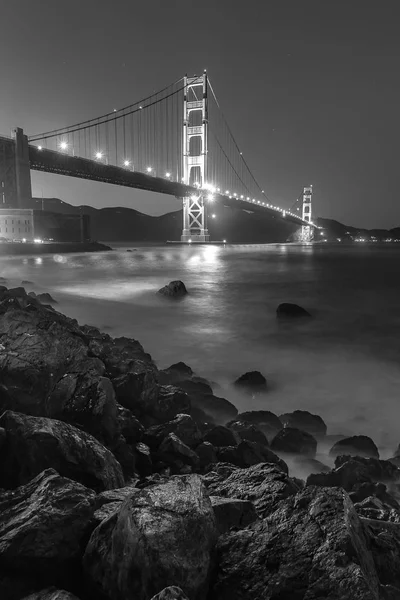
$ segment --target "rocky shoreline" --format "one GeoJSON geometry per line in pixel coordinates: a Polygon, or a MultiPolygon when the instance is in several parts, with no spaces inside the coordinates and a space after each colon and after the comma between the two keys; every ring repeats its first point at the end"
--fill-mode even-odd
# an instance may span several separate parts
{"type": "MultiPolygon", "coordinates": [[[[92,326],[81,325],[44,303],[52,297],[29,295],[24,288],[0,289],[0,600],[361,600],[400,600],[400,453],[397,449],[390,460],[381,460],[375,442],[366,436],[330,436],[322,417],[300,410],[278,416],[267,410],[240,413],[228,399],[217,396],[212,385],[181,362],[161,371],[136,339],[112,338],[92,326]]],[[[246,373],[234,383],[247,394],[266,393],[266,380],[261,373],[246,373]]]]}

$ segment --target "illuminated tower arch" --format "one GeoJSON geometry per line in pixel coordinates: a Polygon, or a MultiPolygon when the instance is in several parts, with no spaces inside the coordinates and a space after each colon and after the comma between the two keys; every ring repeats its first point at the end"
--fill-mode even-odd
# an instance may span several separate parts
{"type": "Polygon", "coordinates": [[[209,242],[209,236],[207,225],[207,209],[205,199],[201,189],[207,182],[208,122],[208,101],[207,96],[208,86],[207,75],[205,71],[201,77],[184,77],[183,138],[183,183],[200,189],[197,193],[183,198],[183,229],[181,237],[181,242],[209,242]]]}
{"type": "MultiPolygon", "coordinates": [[[[312,222],[312,185],[304,187],[303,192],[302,213],[302,217],[303,221],[312,222]]],[[[310,226],[302,226],[302,241],[306,242],[311,241],[313,233],[313,228],[310,226]]]]}

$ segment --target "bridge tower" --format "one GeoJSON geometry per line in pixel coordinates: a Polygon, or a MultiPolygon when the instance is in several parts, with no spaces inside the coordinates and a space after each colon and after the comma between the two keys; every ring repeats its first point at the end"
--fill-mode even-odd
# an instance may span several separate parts
{"type": "Polygon", "coordinates": [[[209,242],[209,235],[207,225],[207,208],[204,195],[201,190],[207,181],[207,158],[208,146],[207,141],[208,131],[208,101],[207,97],[208,87],[207,75],[205,71],[201,77],[184,77],[183,136],[183,184],[199,187],[198,193],[183,198],[183,229],[181,237],[181,242],[209,242]]]}
{"type": "MultiPolygon", "coordinates": [[[[308,222],[312,222],[312,185],[304,187],[303,191],[302,214],[302,219],[308,222]]],[[[308,242],[312,240],[313,234],[313,228],[310,226],[302,226],[301,238],[303,242],[308,242]]]]}
{"type": "Polygon", "coordinates": [[[12,138],[8,138],[0,137],[0,208],[20,208],[29,206],[29,202],[32,197],[30,169],[28,140],[22,129],[17,128],[12,131],[12,138]]]}

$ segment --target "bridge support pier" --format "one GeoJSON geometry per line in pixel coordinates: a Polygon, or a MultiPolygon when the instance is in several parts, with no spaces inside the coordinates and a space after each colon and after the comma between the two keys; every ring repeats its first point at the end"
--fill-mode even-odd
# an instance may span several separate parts
{"type": "Polygon", "coordinates": [[[25,208],[30,207],[30,202],[32,198],[31,176],[30,171],[29,150],[28,139],[21,128],[16,128],[12,131],[12,135],[15,141],[15,168],[16,186],[17,208],[25,208]]]}
{"type": "Polygon", "coordinates": [[[204,197],[200,194],[183,198],[183,229],[181,237],[181,242],[194,243],[205,243],[209,241],[209,233],[206,225],[207,213],[207,208],[204,197]]]}
{"type": "MultiPolygon", "coordinates": [[[[302,218],[304,221],[311,222],[312,220],[312,185],[303,188],[303,193],[302,214],[302,218]]],[[[301,235],[301,240],[304,242],[310,242],[313,237],[313,228],[310,226],[302,226],[301,235]]]]}

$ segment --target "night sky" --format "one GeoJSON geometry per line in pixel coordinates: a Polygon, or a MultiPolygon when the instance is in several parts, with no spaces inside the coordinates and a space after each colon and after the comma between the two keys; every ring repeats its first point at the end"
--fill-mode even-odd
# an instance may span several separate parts
{"type": "MultiPolygon", "coordinates": [[[[8,135],[12,126],[22,126],[27,134],[38,133],[100,115],[144,97],[186,74],[198,74],[206,67],[225,114],[249,164],[272,202],[289,209],[305,184],[314,184],[314,207],[317,214],[361,227],[400,227],[399,167],[400,113],[398,2],[371,0],[153,0],[2,0],[0,47],[0,132],[8,135]]],[[[156,215],[181,207],[176,199],[134,190],[32,172],[34,195],[55,196],[73,204],[89,204],[97,207],[123,205],[156,215]]]]}

